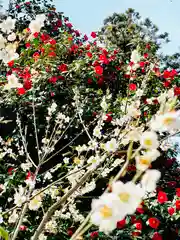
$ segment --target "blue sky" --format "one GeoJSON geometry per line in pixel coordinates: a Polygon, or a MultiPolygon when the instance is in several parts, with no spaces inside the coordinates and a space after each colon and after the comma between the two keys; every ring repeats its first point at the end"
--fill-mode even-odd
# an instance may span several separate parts
{"type": "Polygon", "coordinates": [[[172,42],[167,45],[163,47],[163,52],[169,53],[173,53],[179,49],[180,43],[180,19],[179,14],[180,4],[180,0],[162,0],[89,0],[91,1],[83,0],[54,0],[54,2],[58,11],[62,11],[66,16],[70,17],[71,21],[75,27],[83,33],[89,33],[92,31],[98,30],[102,25],[104,19],[108,16],[115,12],[121,13],[130,7],[138,11],[143,18],[149,17],[152,21],[154,23],[159,27],[160,31],[165,32],[165,31],[170,34],[170,38],[172,42]]]}

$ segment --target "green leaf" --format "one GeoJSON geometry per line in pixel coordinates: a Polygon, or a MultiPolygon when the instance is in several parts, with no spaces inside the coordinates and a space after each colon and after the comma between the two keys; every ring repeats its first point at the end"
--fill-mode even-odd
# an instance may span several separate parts
{"type": "Polygon", "coordinates": [[[9,239],[8,234],[8,232],[1,227],[0,228],[0,238],[1,236],[4,240],[8,240],[9,239]]]}

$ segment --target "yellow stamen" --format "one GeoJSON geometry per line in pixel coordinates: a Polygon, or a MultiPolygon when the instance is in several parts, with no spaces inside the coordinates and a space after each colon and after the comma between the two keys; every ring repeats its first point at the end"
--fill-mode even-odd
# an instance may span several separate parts
{"type": "Polygon", "coordinates": [[[123,192],[119,194],[120,200],[123,202],[128,202],[130,197],[130,194],[126,192],[123,192]]]}
{"type": "Polygon", "coordinates": [[[112,209],[110,208],[106,205],[103,205],[105,206],[100,209],[100,214],[101,214],[103,218],[108,218],[112,216],[112,209]]]}

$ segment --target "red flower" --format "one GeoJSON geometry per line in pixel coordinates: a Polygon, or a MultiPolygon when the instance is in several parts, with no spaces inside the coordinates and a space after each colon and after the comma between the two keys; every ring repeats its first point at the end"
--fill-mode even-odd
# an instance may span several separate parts
{"type": "Polygon", "coordinates": [[[54,76],[50,78],[49,81],[51,83],[55,84],[57,80],[57,78],[58,77],[54,76]]]}
{"type": "Polygon", "coordinates": [[[73,234],[73,230],[70,228],[68,228],[67,231],[68,236],[70,236],[70,238],[73,234]]]}
{"type": "Polygon", "coordinates": [[[96,38],[96,33],[95,32],[91,32],[91,36],[92,38],[96,38]]]}
{"type": "Polygon", "coordinates": [[[152,238],[152,240],[163,240],[162,236],[157,232],[155,232],[152,238]]]}
{"type": "Polygon", "coordinates": [[[13,60],[9,62],[8,61],[8,66],[11,67],[15,66],[14,65],[14,60],[13,60]]]}
{"type": "Polygon", "coordinates": [[[33,55],[33,58],[37,58],[35,59],[39,58],[40,54],[37,52],[36,51],[33,55]]]}
{"type": "Polygon", "coordinates": [[[175,87],[174,90],[174,95],[176,96],[180,95],[180,87],[175,87]]]}
{"type": "Polygon", "coordinates": [[[31,178],[32,177],[32,173],[29,171],[26,176],[26,180],[31,178]]]}
{"type": "Polygon", "coordinates": [[[9,168],[8,169],[8,174],[11,175],[13,174],[14,169],[15,168],[11,167],[9,168]]]}
{"type": "Polygon", "coordinates": [[[176,206],[176,210],[180,210],[180,200],[176,200],[175,204],[176,206]]]}
{"type": "Polygon", "coordinates": [[[172,207],[168,207],[168,212],[171,216],[172,215],[175,213],[175,209],[172,207]]]}
{"type": "Polygon", "coordinates": [[[124,228],[126,224],[126,219],[124,217],[124,219],[117,222],[117,228],[120,229],[124,228]]]}
{"type": "Polygon", "coordinates": [[[49,43],[52,45],[55,45],[56,44],[56,40],[54,39],[50,39],[49,43]]]}
{"type": "Polygon", "coordinates": [[[129,90],[134,91],[136,91],[137,87],[136,84],[132,83],[130,84],[129,85],[129,90]]]}
{"type": "Polygon", "coordinates": [[[50,37],[48,34],[43,33],[43,35],[42,33],[40,37],[42,42],[47,43],[49,41],[50,37]]]}
{"type": "Polygon", "coordinates": [[[97,231],[93,231],[95,232],[90,233],[90,237],[93,238],[95,238],[99,236],[99,233],[97,231]]]}
{"type": "Polygon", "coordinates": [[[56,53],[55,52],[51,52],[47,55],[50,57],[56,57],[56,53]]]}
{"type": "Polygon", "coordinates": [[[20,95],[24,95],[26,92],[24,88],[18,88],[17,90],[17,94],[20,95]]]}
{"type": "Polygon", "coordinates": [[[93,82],[92,79],[89,78],[87,81],[87,82],[90,86],[93,82]]]}
{"type": "Polygon", "coordinates": [[[159,191],[158,196],[158,201],[161,205],[162,204],[168,201],[167,194],[165,192],[161,191],[159,191]]]}
{"type": "Polygon", "coordinates": [[[101,66],[97,66],[93,69],[95,69],[96,74],[101,75],[103,74],[103,68],[101,66]]]}
{"type": "Polygon", "coordinates": [[[155,104],[159,104],[158,100],[156,99],[154,99],[153,102],[155,104]]]}
{"type": "Polygon", "coordinates": [[[58,79],[63,80],[65,79],[64,76],[58,76],[58,79]]]}
{"type": "Polygon", "coordinates": [[[163,82],[164,87],[168,88],[170,85],[170,81],[167,81],[163,82]]]}
{"type": "Polygon", "coordinates": [[[146,43],[146,47],[149,51],[151,47],[149,43],[147,45],[146,43]]]}
{"type": "Polygon", "coordinates": [[[132,231],[132,236],[135,237],[140,235],[142,233],[139,231],[134,231],[133,233],[132,231]]]}
{"type": "Polygon", "coordinates": [[[105,55],[100,55],[99,58],[100,62],[107,64],[109,63],[109,62],[105,55]]]}
{"type": "Polygon", "coordinates": [[[165,79],[170,78],[170,72],[167,70],[165,70],[163,74],[163,76],[165,79]]]}
{"type": "Polygon", "coordinates": [[[62,26],[62,21],[59,19],[57,22],[57,26],[60,27],[62,26]]]}
{"type": "Polygon", "coordinates": [[[70,23],[66,23],[66,25],[68,28],[72,28],[72,24],[70,23]]]}
{"type": "Polygon", "coordinates": [[[25,44],[26,48],[28,48],[32,45],[28,42],[25,44]]]}
{"type": "Polygon", "coordinates": [[[140,67],[143,68],[144,68],[145,64],[145,62],[139,62],[140,67]]]}
{"type": "Polygon", "coordinates": [[[93,58],[91,57],[93,56],[91,52],[87,52],[86,54],[89,58],[93,58]]]}
{"type": "Polygon", "coordinates": [[[101,87],[103,85],[104,81],[103,77],[100,77],[98,81],[97,82],[98,86],[101,87]]]}
{"type": "Polygon", "coordinates": [[[157,229],[160,223],[160,222],[157,218],[151,217],[153,218],[149,218],[148,221],[150,227],[154,229],[157,229]]]}
{"type": "Polygon", "coordinates": [[[148,58],[149,54],[148,56],[148,53],[144,53],[144,58],[148,58]]]}
{"type": "Polygon", "coordinates": [[[180,188],[176,188],[176,194],[179,198],[180,196],[180,188]]]}
{"type": "Polygon", "coordinates": [[[107,113],[109,114],[106,114],[106,120],[104,121],[108,122],[111,122],[113,118],[112,119],[111,113],[107,113]]]}
{"type": "Polygon", "coordinates": [[[137,222],[136,217],[137,216],[131,216],[131,221],[133,224],[137,222]]]}
{"type": "Polygon", "coordinates": [[[32,81],[30,80],[25,80],[23,86],[24,84],[24,88],[27,90],[31,89],[32,87],[32,81]]]}
{"type": "Polygon", "coordinates": [[[169,181],[168,183],[167,181],[167,186],[171,188],[174,188],[177,184],[177,182],[175,181],[169,181]]]}
{"type": "Polygon", "coordinates": [[[140,222],[136,223],[135,224],[136,229],[141,231],[142,229],[142,223],[140,222]]]}
{"type": "Polygon", "coordinates": [[[38,38],[39,34],[40,33],[36,32],[33,34],[35,38],[38,38]]]}
{"type": "Polygon", "coordinates": [[[58,71],[59,69],[61,72],[65,72],[69,69],[68,68],[66,64],[62,64],[58,67],[58,71]]]}
{"type": "Polygon", "coordinates": [[[88,39],[87,35],[84,35],[84,40],[87,41],[88,39]]]}
{"type": "Polygon", "coordinates": [[[19,228],[20,231],[26,231],[27,227],[23,225],[22,224],[19,228]]]}
{"type": "Polygon", "coordinates": [[[139,207],[136,209],[136,213],[137,212],[141,214],[145,213],[144,212],[144,211],[143,207],[139,207]]]}

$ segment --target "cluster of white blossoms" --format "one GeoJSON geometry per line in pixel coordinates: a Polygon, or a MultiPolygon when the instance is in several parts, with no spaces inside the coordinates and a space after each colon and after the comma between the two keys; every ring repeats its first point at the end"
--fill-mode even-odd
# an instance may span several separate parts
{"type": "MultiPolygon", "coordinates": [[[[129,138],[133,141],[139,141],[140,146],[135,152],[134,156],[136,163],[137,175],[143,174],[142,178],[139,185],[132,181],[125,183],[118,181],[112,183],[111,188],[111,192],[105,193],[98,199],[92,201],[92,209],[91,222],[96,225],[99,226],[99,230],[108,233],[116,228],[117,221],[123,219],[126,215],[135,213],[136,209],[140,204],[147,194],[153,192],[156,188],[156,182],[160,179],[161,173],[157,170],[152,170],[148,169],[153,161],[155,161],[160,155],[159,151],[157,150],[160,145],[157,132],[165,131],[178,130],[180,127],[180,112],[169,112],[161,115],[157,115],[151,120],[150,125],[150,129],[146,131],[142,132],[142,128],[140,132],[133,130],[129,132],[129,138]]],[[[117,150],[117,143],[115,139],[112,139],[105,144],[105,148],[108,152],[117,150]]]]}
{"type": "MultiPolygon", "coordinates": [[[[16,50],[18,46],[18,42],[16,41],[17,37],[16,33],[14,32],[15,28],[16,19],[12,19],[11,17],[8,17],[0,23],[0,28],[4,35],[0,34],[0,60],[1,60],[6,64],[11,61],[16,59],[19,58],[19,54],[16,51],[16,50]]],[[[35,20],[32,20],[29,25],[29,28],[32,34],[36,32],[40,32],[41,28],[44,26],[44,22],[46,18],[47,17],[43,14],[38,14],[40,15],[37,15],[35,20]]],[[[14,88],[14,84],[12,84],[12,88],[14,88]]],[[[15,87],[19,87],[21,86],[17,86],[15,87]]]]}

